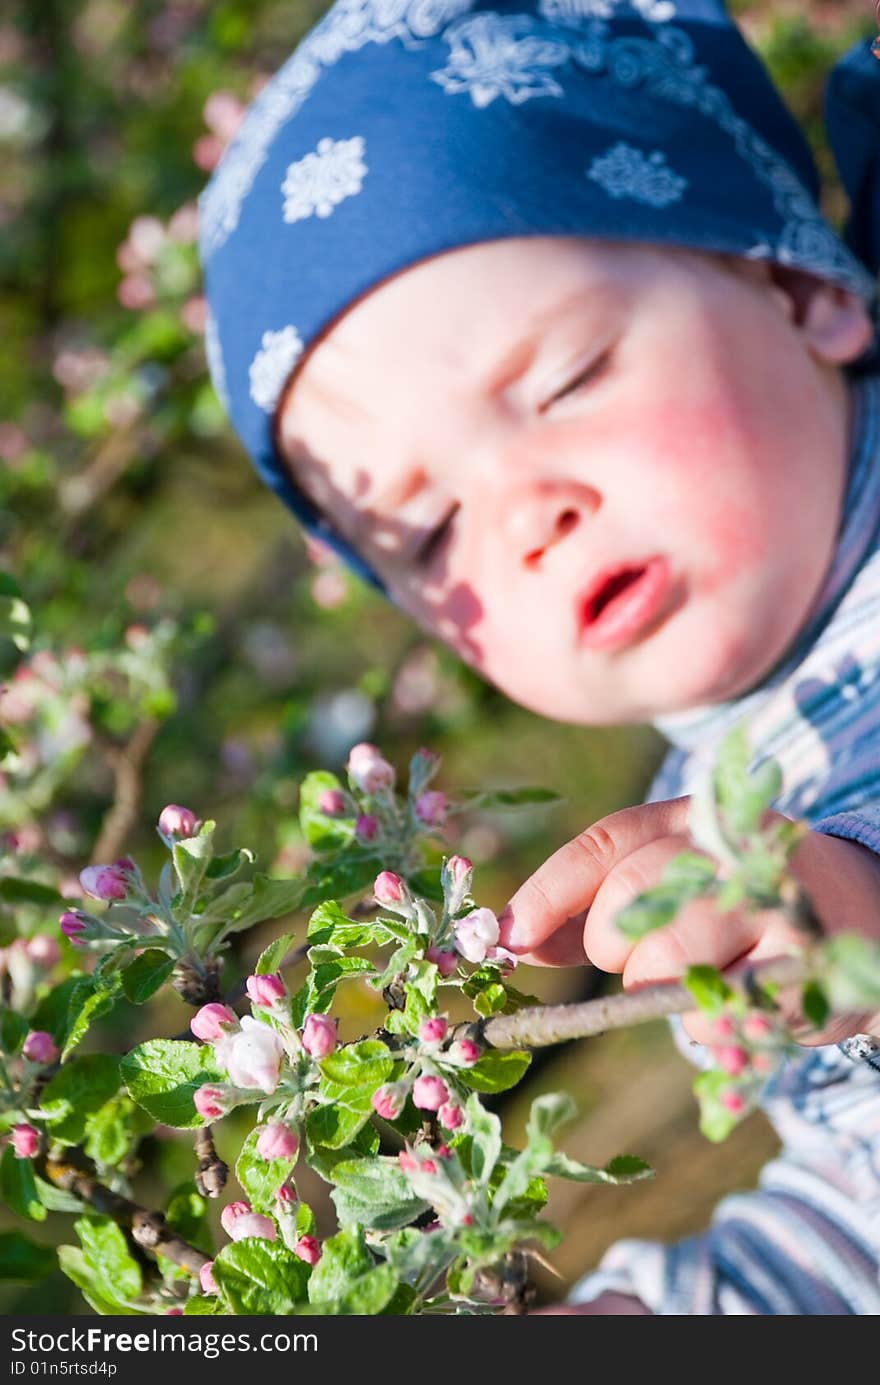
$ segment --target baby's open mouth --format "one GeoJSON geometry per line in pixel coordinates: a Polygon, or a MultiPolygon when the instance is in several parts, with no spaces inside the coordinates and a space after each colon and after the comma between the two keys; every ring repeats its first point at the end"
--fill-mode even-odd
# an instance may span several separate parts
{"type": "Polygon", "coordinates": [[[672,579],[668,563],[663,557],[654,557],[643,563],[625,564],[599,572],[583,592],[578,603],[579,641],[591,648],[608,650],[625,646],[659,613],[669,591],[672,579]]]}
{"type": "Polygon", "coordinates": [[[645,572],[645,564],[640,566],[623,569],[605,580],[598,592],[587,602],[584,619],[586,624],[592,623],[609,603],[636,580],[645,572]]]}

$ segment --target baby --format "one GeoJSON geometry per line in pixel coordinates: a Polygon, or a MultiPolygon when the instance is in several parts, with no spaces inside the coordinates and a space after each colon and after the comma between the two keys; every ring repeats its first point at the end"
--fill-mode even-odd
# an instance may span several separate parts
{"type": "MultiPolygon", "coordinates": [[[[339,0],[262,93],[202,199],[202,247],[211,312],[208,341],[213,379],[261,473],[310,530],[509,698],[553,719],[587,725],[653,722],[674,745],[643,804],[610,815],[561,848],[518,890],[502,916],[503,943],[534,965],[595,964],[633,985],[675,978],[693,961],[720,966],[784,952],[791,932],[780,914],[719,913],[704,900],[634,946],[619,935],[612,920],[686,846],[690,787],[733,722],[746,719],[755,763],[772,754],[784,772],[775,814],[806,818],[812,827],[791,862],[828,929],[880,934],[880,637],[880,369],[874,320],[880,198],[868,182],[880,126],[880,77],[866,43],[848,56],[829,86],[829,131],[847,141],[840,166],[856,208],[844,243],[818,213],[813,160],[762,68],[716,0],[546,0],[486,6],[465,0],[339,0]],[[861,101],[860,121],[848,129],[845,102],[861,101]]],[[[707,1234],[675,1247],[621,1241],[574,1293],[586,1313],[833,1314],[880,1312],[880,1057],[880,1016],[839,1017],[768,1087],[765,1104],[786,1144],[755,1192],[722,1201],[707,1234]]],[[[709,1038],[695,1015],[683,1025],[693,1040],[709,1038]]]]}

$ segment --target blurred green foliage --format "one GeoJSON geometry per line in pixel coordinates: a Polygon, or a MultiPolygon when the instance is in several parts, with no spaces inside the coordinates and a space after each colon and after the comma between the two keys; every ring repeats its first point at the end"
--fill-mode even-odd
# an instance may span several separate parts
{"type": "MultiPolygon", "coordinates": [[[[320,0],[41,0],[0,20],[0,567],[14,575],[34,613],[34,651],[83,649],[90,659],[136,647],[144,632],[173,628],[168,694],[142,712],[157,721],[148,749],[133,767],[137,809],[119,845],[148,867],[160,854],[151,824],[169,800],[219,819],[221,839],[255,844],[265,870],[292,875],[307,857],[295,818],[299,782],[311,768],[341,769],[351,743],[369,738],[401,767],[421,743],[443,754],[439,788],[504,787],[540,782],[566,796],[562,808],[466,818],[454,845],[474,859],[479,900],[497,909],[532,869],[586,824],[642,796],[664,748],[651,728],[582,728],[554,724],[513,705],[341,568],[311,557],[291,517],[260,485],[226,423],[206,377],[193,204],[227,136],[237,103],[246,103],[326,7],[320,0]]],[[[47,801],[12,811],[0,793],[0,830],[24,830],[16,871],[26,873],[48,856],[63,879],[89,860],[119,795],[119,759],[131,750],[133,689],[109,677],[104,693],[80,711],[91,729],[47,801]]],[[[843,213],[821,127],[821,91],[829,63],[872,26],[870,7],[857,0],[810,4],[739,0],[732,6],[815,144],[831,213],[843,213]]],[[[149,1140],[144,1149],[143,1196],[191,1176],[192,1154],[178,1141],[149,1140]]],[[[145,1014],[128,1012],[102,1042],[122,1049],[140,1036],[174,1033],[187,1020],[182,1006],[170,999],[145,1014]]],[[[526,988],[554,999],[574,997],[585,985],[582,973],[531,973],[526,988]]],[[[6,1312],[47,1308],[46,1286],[9,1292],[6,1312]]],[[[53,1311],[83,1311],[66,1280],[53,1277],[53,1311]]],[[[23,651],[0,647],[0,678],[12,679],[23,651]]],[[[569,1066],[565,1079],[580,1098],[584,1080],[569,1066]]],[[[263,938],[245,941],[242,966],[251,960],[263,938]]]]}

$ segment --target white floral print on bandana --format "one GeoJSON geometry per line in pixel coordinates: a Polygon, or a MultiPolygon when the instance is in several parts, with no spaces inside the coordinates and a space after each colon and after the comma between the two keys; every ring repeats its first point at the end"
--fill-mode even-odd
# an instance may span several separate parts
{"type": "Polygon", "coordinates": [[[297,330],[290,324],[278,331],[267,331],[262,335],[261,346],[249,367],[250,395],[259,408],[270,413],[274,410],[288,376],[303,349],[303,343],[297,330]]]}
{"type": "Polygon", "coordinates": [[[364,161],[365,141],[361,136],[336,141],[327,136],[318,142],[316,150],[289,165],[281,190],[284,197],[283,219],[290,224],[314,215],[321,218],[329,217],[338,204],[360,192],[368,169],[364,161]]]}

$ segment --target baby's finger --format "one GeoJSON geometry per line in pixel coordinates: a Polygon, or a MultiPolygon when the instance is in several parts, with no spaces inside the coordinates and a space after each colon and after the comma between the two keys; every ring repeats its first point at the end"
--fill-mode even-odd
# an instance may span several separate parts
{"type": "Polygon", "coordinates": [[[587,915],[584,936],[586,953],[592,963],[603,970],[614,973],[622,972],[635,946],[634,942],[621,932],[617,920],[620,913],[645,891],[658,885],[669,862],[678,855],[694,848],[686,835],[672,834],[655,839],[629,853],[605,878],[599,886],[587,915]]]}
{"type": "Polygon", "coordinates": [[[519,954],[536,952],[542,943],[561,926],[590,906],[602,881],[631,852],[657,838],[686,831],[689,797],[624,808],[594,824],[555,852],[516,892],[499,918],[502,945],[519,954]]]}
{"type": "Polygon", "coordinates": [[[736,910],[721,914],[711,900],[692,900],[684,906],[670,924],[645,936],[634,946],[623,969],[623,986],[628,989],[680,979],[691,965],[708,965],[723,971],[754,948],[767,923],[762,914],[736,910]]]}
{"type": "Polygon", "coordinates": [[[587,965],[588,961],[584,945],[584,926],[586,910],[566,921],[534,951],[520,956],[520,960],[525,964],[550,967],[570,967],[587,965]]]}

